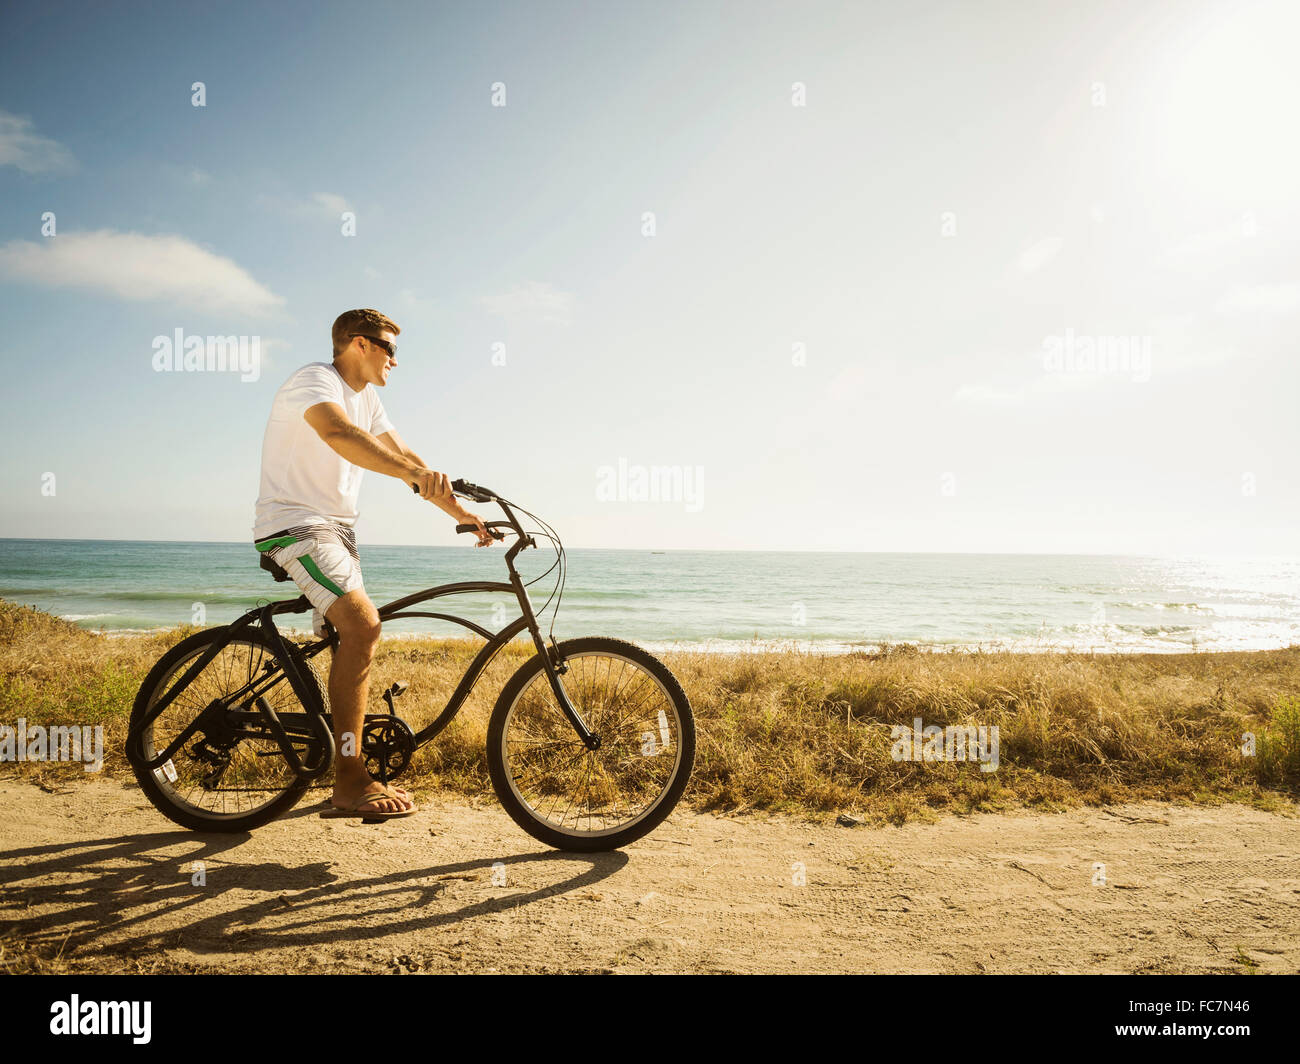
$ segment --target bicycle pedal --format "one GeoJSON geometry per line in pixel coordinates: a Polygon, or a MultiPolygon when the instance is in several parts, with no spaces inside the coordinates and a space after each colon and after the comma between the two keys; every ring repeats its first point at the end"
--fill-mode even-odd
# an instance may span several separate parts
{"type": "Polygon", "coordinates": [[[404,694],[409,688],[409,683],[404,681],[395,681],[388,689],[383,692],[382,698],[387,703],[390,713],[395,714],[394,700],[404,694]]]}

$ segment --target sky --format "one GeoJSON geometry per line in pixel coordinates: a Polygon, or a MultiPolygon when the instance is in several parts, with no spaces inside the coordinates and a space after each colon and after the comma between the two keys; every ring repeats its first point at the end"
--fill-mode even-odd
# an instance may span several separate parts
{"type": "MultiPolygon", "coordinates": [[[[374,306],[399,323],[398,363],[380,397],[400,434],[435,469],[487,485],[545,517],[573,547],[805,550],[1295,555],[1299,514],[1300,146],[1293,134],[1300,93],[1300,8],[1291,2],[877,3],[53,3],[0,4],[0,352],[5,378],[0,536],[228,541],[250,539],[263,432],[275,390],[300,365],[330,360],[329,325],[345,309],[374,306]],[[250,371],[157,369],[159,344],[181,337],[239,336],[260,356],[250,371]]],[[[361,491],[360,543],[455,544],[453,522],[392,478],[369,472],[361,491]]]]}

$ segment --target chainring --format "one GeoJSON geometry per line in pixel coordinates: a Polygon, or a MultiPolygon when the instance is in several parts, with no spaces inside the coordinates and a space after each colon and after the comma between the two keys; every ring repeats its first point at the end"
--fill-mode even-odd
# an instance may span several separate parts
{"type": "Polygon", "coordinates": [[[415,736],[405,721],[394,715],[377,714],[366,716],[363,726],[361,748],[365,766],[371,776],[385,783],[401,774],[407,767],[416,748],[415,736]]]}

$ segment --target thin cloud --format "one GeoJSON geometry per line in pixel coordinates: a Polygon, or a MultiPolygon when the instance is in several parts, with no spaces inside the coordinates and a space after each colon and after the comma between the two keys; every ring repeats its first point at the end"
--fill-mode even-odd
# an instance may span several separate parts
{"type": "Polygon", "coordinates": [[[0,245],[0,277],[55,288],[73,287],[98,291],[129,301],[164,301],[196,309],[264,314],[284,304],[284,299],[267,290],[234,261],[213,253],[178,235],[147,235],[101,230],[62,234],[39,243],[17,240],[0,245]]]}
{"type": "Polygon", "coordinates": [[[1300,308],[1300,283],[1276,283],[1251,286],[1241,285],[1235,286],[1216,303],[1216,311],[1228,314],[1248,314],[1252,315],[1269,314],[1279,315],[1291,313],[1300,308]]]}
{"type": "Polygon", "coordinates": [[[433,298],[424,296],[410,288],[402,288],[396,295],[397,301],[403,312],[419,313],[435,311],[438,303],[433,298]]]}
{"type": "Polygon", "coordinates": [[[314,205],[325,212],[336,217],[351,209],[343,196],[332,193],[321,192],[316,194],[313,198],[314,205]]]}
{"type": "Polygon", "coordinates": [[[327,219],[337,222],[343,212],[356,210],[347,197],[340,194],[329,192],[318,192],[307,196],[289,196],[263,193],[259,194],[254,201],[259,207],[285,215],[316,220],[327,219]]]}
{"type": "Polygon", "coordinates": [[[1009,391],[986,385],[963,385],[952,395],[952,402],[963,405],[989,405],[1004,406],[1021,405],[1025,400],[1025,391],[1024,387],[1009,391]]]}
{"type": "Polygon", "coordinates": [[[261,367],[263,371],[276,368],[281,362],[280,355],[291,350],[293,346],[290,342],[282,339],[262,337],[259,346],[261,361],[261,367]]]}
{"type": "Polygon", "coordinates": [[[171,164],[161,164],[160,169],[179,183],[195,187],[205,186],[212,183],[213,178],[210,173],[194,166],[171,164]]]}
{"type": "Polygon", "coordinates": [[[13,166],[29,174],[55,174],[72,172],[77,169],[77,162],[69,150],[56,141],[36,133],[29,119],[0,110],[0,166],[13,166]]]}
{"type": "Polygon", "coordinates": [[[488,313],[507,318],[519,318],[566,325],[570,323],[575,296],[544,282],[529,281],[518,285],[503,294],[481,297],[479,303],[488,313]]]}
{"type": "Polygon", "coordinates": [[[1238,223],[1192,234],[1166,250],[1159,257],[1160,264],[1168,268],[1202,268],[1207,261],[1221,260],[1224,252],[1230,249],[1239,250],[1250,246],[1250,237],[1255,228],[1253,217],[1247,214],[1238,223]]]}
{"type": "Polygon", "coordinates": [[[871,394],[871,376],[865,367],[855,364],[850,364],[840,369],[825,390],[825,397],[831,401],[851,404],[860,402],[871,394]]]}
{"type": "Polygon", "coordinates": [[[1043,268],[1058,255],[1063,245],[1063,240],[1058,237],[1049,237],[1041,240],[1025,250],[1018,256],[1017,267],[1021,273],[1026,274],[1036,273],[1043,268]]]}
{"type": "Polygon", "coordinates": [[[951,395],[951,402],[959,405],[1005,407],[1021,406],[1042,400],[1101,388],[1109,380],[1131,381],[1131,374],[1119,372],[1056,372],[1040,371],[1014,387],[1001,387],[991,384],[964,384],[951,395]]]}

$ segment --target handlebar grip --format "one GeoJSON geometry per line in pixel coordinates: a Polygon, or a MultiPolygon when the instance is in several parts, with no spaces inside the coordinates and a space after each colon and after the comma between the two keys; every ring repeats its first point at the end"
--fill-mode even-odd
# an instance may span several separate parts
{"type": "MultiPolygon", "coordinates": [[[[476,485],[473,485],[461,479],[451,480],[451,488],[453,492],[464,494],[470,494],[479,490],[476,485]]],[[[419,485],[413,482],[411,485],[414,493],[419,494],[419,485]]]]}
{"type": "MultiPolygon", "coordinates": [[[[456,533],[474,532],[477,530],[477,526],[470,524],[458,524],[456,527],[456,533]]],[[[494,539],[501,540],[505,538],[505,534],[494,528],[488,527],[487,531],[494,539]]]]}
{"type": "MultiPolygon", "coordinates": [[[[468,493],[468,489],[477,490],[476,486],[467,484],[465,481],[458,479],[451,482],[451,487],[453,492],[468,493]]],[[[415,483],[411,483],[412,488],[415,493],[419,494],[419,486],[415,483]]]]}
{"type": "MultiPolygon", "coordinates": [[[[457,479],[450,482],[451,489],[454,493],[468,496],[479,502],[490,502],[496,497],[494,492],[462,479],[457,479]]],[[[412,483],[411,485],[414,493],[419,494],[419,484],[412,483]]]]}

